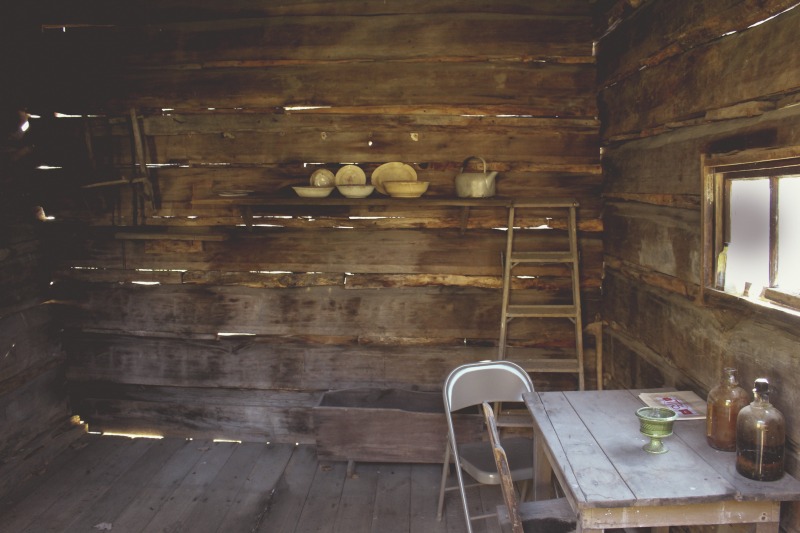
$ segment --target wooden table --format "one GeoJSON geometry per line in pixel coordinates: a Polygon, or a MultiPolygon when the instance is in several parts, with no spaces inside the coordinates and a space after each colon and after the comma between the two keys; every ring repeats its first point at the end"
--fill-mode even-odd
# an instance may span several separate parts
{"type": "Polygon", "coordinates": [[[635,410],[644,405],[638,397],[639,391],[572,391],[532,393],[525,394],[525,402],[533,417],[535,436],[535,500],[552,497],[552,474],[556,477],[578,517],[578,531],[601,531],[607,528],[650,527],[666,531],[668,526],[755,523],[758,533],[778,533],[781,501],[800,500],[800,482],[788,474],[775,482],[757,482],[740,476],[735,469],[735,453],[714,450],[705,442],[705,420],[676,420],[673,435],[664,440],[670,451],[661,455],[649,454],[641,449],[649,439],[640,434],[635,410]]]}

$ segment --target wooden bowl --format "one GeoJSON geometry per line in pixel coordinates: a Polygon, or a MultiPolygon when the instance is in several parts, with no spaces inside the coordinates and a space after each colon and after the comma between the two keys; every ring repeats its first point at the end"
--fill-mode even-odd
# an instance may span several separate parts
{"type": "Polygon", "coordinates": [[[372,185],[338,185],[337,188],[342,195],[348,198],[364,198],[370,195],[376,188],[372,185]]]}
{"type": "Polygon", "coordinates": [[[304,186],[296,186],[292,187],[295,191],[300,197],[313,198],[323,198],[329,196],[332,191],[335,187],[326,187],[304,186]]]}
{"type": "Polygon", "coordinates": [[[386,181],[383,185],[391,197],[402,197],[413,198],[421,196],[427,191],[429,184],[427,181],[386,181]]]}

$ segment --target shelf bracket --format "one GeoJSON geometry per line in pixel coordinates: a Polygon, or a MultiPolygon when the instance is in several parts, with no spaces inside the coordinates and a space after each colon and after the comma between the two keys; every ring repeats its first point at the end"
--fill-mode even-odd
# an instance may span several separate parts
{"type": "Polygon", "coordinates": [[[463,206],[461,211],[460,226],[460,234],[463,235],[466,231],[470,213],[470,206],[463,206]]]}

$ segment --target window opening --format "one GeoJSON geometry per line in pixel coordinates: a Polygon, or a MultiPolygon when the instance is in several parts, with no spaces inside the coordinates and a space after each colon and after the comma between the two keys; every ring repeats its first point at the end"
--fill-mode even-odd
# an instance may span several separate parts
{"type": "Polygon", "coordinates": [[[703,240],[702,294],[709,289],[756,301],[774,303],[800,311],[800,178],[800,146],[780,149],[748,151],[729,156],[709,156],[704,163],[703,240]]]}

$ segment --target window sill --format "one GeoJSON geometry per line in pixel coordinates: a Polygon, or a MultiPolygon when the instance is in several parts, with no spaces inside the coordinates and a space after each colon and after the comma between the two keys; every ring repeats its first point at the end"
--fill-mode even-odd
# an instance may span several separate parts
{"type": "Polygon", "coordinates": [[[800,295],[774,288],[767,288],[764,292],[764,296],[767,301],[794,311],[800,311],[800,295]]]}
{"type": "Polygon", "coordinates": [[[736,310],[741,312],[752,313],[771,321],[789,325],[793,328],[800,328],[800,310],[798,310],[776,304],[762,298],[754,297],[746,297],[728,293],[707,287],[705,290],[705,303],[709,305],[718,306],[736,310]]]}

